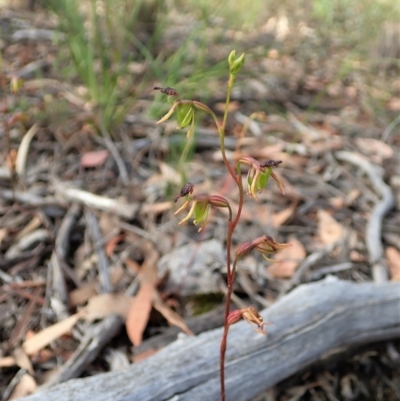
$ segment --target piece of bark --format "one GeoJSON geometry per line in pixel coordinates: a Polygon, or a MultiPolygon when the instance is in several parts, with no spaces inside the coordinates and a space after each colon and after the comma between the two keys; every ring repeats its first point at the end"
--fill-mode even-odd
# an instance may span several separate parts
{"type": "MultiPolygon", "coordinates": [[[[358,283],[335,280],[325,280],[320,282],[302,285],[280,299],[272,306],[261,313],[265,321],[275,323],[268,327],[269,334],[265,336],[254,331],[244,321],[233,325],[229,333],[225,375],[226,379],[227,401],[245,401],[253,398],[275,384],[315,362],[338,350],[363,344],[400,337],[400,283],[358,283]]],[[[190,401],[219,401],[219,352],[221,336],[221,328],[194,337],[180,338],[153,356],[126,369],[67,382],[23,399],[25,401],[84,401],[91,399],[98,401],[190,401]]]]}

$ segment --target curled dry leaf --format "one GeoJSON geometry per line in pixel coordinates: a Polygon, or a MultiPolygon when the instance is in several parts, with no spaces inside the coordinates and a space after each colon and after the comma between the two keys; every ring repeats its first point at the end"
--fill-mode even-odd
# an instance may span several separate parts
{"type": "Polygon", "coordinates": [[[111,257],[114,253],[116,246],[125,238],[125,234],[119,234],[110,239],[107,243],[105,247],[105,250],[108,257],[111,257]]]}
{"type": "Polygon", "coordinates": [[[329,245],[334,243],[341,239],[345,235],[345,231],[342,225],[337,222],[329,213],[324,210],[318,210],[318,218],[319,236],[322,243],[326,245],[329,245]]]}
{"type": "Polygon", "coordinates": [[[386,256],[388,263],[390,272],[390,276],[392,281],[400,281],[400,253],[396,248],[392,247],[388,247],[386,250],[386,256]]]}
{"type": "Polygon", "coordinates": [[[39,124],[34,124],[27,132],[24,136],[20,144],[16,158],[15,165],[15,170],[20,178],[25,174],[25,170],[27,158],[31,141],[38,131],[39,127],[39,124]]]}
{"type": "Polygon", "coordinates": [[[287,242],[293,246],[279,250],[275,255],[273,259],[277,262],[268,267],[268,272],[273,276],[277,278],[288,278],[292,277],[295,271],[299,264],[306,256],[306,252],[304,247],[301,242],[294,237],[291,237],[287,242]]]}

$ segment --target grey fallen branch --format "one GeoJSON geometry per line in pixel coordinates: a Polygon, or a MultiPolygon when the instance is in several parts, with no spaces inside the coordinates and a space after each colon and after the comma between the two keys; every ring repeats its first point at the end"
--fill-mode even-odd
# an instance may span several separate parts
{"type": "MultiPolygon", "coordinates": [[[[247,401],[284,379],[317,361],[323,360],[333,353],[367,343],[400,337],[400,283],[357,283],[334,280],[326,280],[316,283],[301,285],[261,313],[265,321],[275,323],[268,327],[268,336],[255,333],[244,321],[233,325],[229,333],[226,371],[227,401],[247,401]]],[[[221,328],[193,337],[180,338],[150,358],[125,369],[82,379],[75,379],[23,399],[25,401],[86,401],[90,399],[98,401],[190,401],[219,401],[219,351],[221,336],[221,328]]]]}
{"type": "Polygon", "coordinates": [[[384,261],[384,252],[381,239],[382,233],[382,221],[385,215],[394,207],[395,203],[394,197],[391,189],[383,180],[383,175],[382,170],[372,164],[360,155],[356,153],[344,151],[335,153],[335,157],[339,160],[345,161],[354,164],[363,170],[367,175],[376,192],[381,196],[381,200],[374,207],[366,228],[366,245],[369,256],[369,262],[372,267],[374,281],[380,282],[388,280],[388,273],[384,261]]]}

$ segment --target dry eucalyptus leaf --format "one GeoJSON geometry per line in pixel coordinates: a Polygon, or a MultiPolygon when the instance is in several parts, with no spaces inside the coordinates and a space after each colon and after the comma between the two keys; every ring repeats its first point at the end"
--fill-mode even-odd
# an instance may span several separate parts
{"type": "Polygon", "coordinates": [[[80,165],[81,167],[86,168],[96,167],[100,166],[105,163],[109,155],[109,154],[108,150],[99,150],[101,151],[96,151],[88,152],[84,153],[81,158],[80,165]]]}
{"type": "Polygon", "coordinates": [[[35,380],[34,379],[30,374],[26,373],[21,378],[19,382],[15,387],[12,393],[8,399],[9,401],[18,399],[26,396],[33,393],[37,389],[37,385],[35,380]]]}
{"type": "Polygon", "coordinates": [[[17,362],[14,357],[10,356],[5,357],[1,358],[0,359],[0,368],[16,366],[17,364],[17,362]]]}
{"type": "Polygon", "coordinates": [[[24,369],[33,375],[34,373],[32,365],[30,359],[21,347],[17,347],[13,352],[13,355],[15,359],[16,363],[20,368],[24,369]]]}
{"type": "Polygon", "coordinates": [[[37,333],[25,341],[22,346],[25,353],[29,355],[33,355],[48,345],[53,341],[57,339],[63,335],[69,333],[73,327],[82,316],[82,313],[77,313],[53,325],[52,325],[37,333]]]}
{"type": "Polygon", "coordinates": [[[170,325],[174,325],[178,327],[188,335],[194,335],[193,333],[186,324],[183,318],[180,316],[164,303],[157,293],[154,299],[154,308],[160,312],[168,322],[170,325]]]}
{"type": "Polygon", "coordinates": [[[112,314],[118,314],[125,321],[129,311],[134,298],[133,297],[129,297],[123,294],[101,294],[92,297],[88,302],[87,306],[82,310],[83,316],[87,321],[93,321],[97,319],[101,319],[112,314]]]}
{"type": "Polygon", "coordinates": [[[297,203],[298,202],[293,202],[289,207],[278,212],[273,214],[272,216],[272,220],[274,227],[279,227],[285,223],[287,221],[288,221],[295,211],[297,203]]]}
{"type": "Polygon", "coordinates": [[[17,241],[24,237],[26,235],[37,229],[42,225],[42,221],[40,217],[37,215],[35,215],[32,219],[16,236],[14,241],[17,241]]]}
{"type": "Polygon", "coordinates": [[[288,278],[292,277],[294,273],[301,261],[303,261],[306,256],[306,252],[304,247],[301,242],[294,237],[291,237],[287,242],[292,245],[291,247],[279,250],[273,258],[276,262],[268,267],[268,272],[273,276],[277,278],[288,278]]]}
{"type": "Polygon", "coordinates": [[[129,312],[127,316],[126,323],[126,328],[128,336],[131,341],[135,346],[139,345],[142,341],[142,336],[145,329],[147,325],[152,306],[153,291],[155,290],[153,283],[149,282],[142,282],[139,290],[134,300],[131,304],[129,312]]]}
{"type": "Polygon", "coordinates": [[[396,248],[392,247],[388,247],[385,252],[389,267],[391,280],[394,281],[400,281],[400,253],[396,248]]]}
{"type": "Polygon", "coordinates": [[[332,244],[343,238],[345,234],[345,231],[342,225],[337,222],[329,213],[324,210],[318,210],[319,230],[319,237],[323,244],[328,245],[332,244]]]}
{"type": "Polygon", "coordinates": [[[366,155],[373,156],[375,161],[379,162],[383,159],[387,159],[393,157],[394,152],[393,148],[389,145],[379,140],[371,138],[356,138],[356,144],[366,155]]]}
{"type": "Polygon", "coordinates": [[[31,141],[38,131],[39,127],[39,124],[34,124],[27,132],[24,136],[20,144],[17,155],[15,163],[15,170],[20,178],[25,174],[25,170],[27,158],[31,141]]]}
{"type": "MultiPolygon", "coordinates": [[[[98,294],[98,289],[100,285],[98,279],[95,279],[70,292],[69,295],[70,306],[72,307],[86,303],[90,299],[98,294]]],[[[121,279],[124,273],[122,266],[118,265],[113,270],[111,273],[111,281],[113,285],[116,285],[121,279]]]]}

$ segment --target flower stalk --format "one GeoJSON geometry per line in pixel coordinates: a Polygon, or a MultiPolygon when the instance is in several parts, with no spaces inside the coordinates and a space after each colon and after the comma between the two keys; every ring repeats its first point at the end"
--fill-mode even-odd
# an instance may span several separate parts
{"type": "Polygon", "coordinates": [[[262,334],[267,334],[263,327],[271,323],[264,322],[258,311],[251,306],[230,312],[235,276],[238,262],[252,251],[257,251],[266,259],[270,261],[269,256],[291,245],[279,243],[269,236],[265,235],[239,245],[232,264],[232,240],[234,232],[240,220],[244,201],[244,190],[242,182],[242,166],[247,167],[247,193],[257,201],[257,195],[267,184],[270,176],[276,181],[282,193],[284,194],[283,186],[278,176],[273,171],[282,161],[270,160],[261,162],[249,156],[239,156],[236,163],[236,170],[232,167],[226,155],[225,144],[225,135],[232,90],[237,74],[243,66],[245,61],[245,54],[236,57],[236,52],[232,51],[228,58],[229,76],[225,106],[222,122],[219,121],[215,113],[206,105],[197,101],[180,99],[176,90],[172,88],[154,87],[167,95],[169,99],[174,100],[168,113],[157,122],[159,123],[166,122],[175,112],[179,129],[188,127],[188,140],[193,136],[195,115],[200,112],[208,114],[212,117],[218,130],[222,159],[226,168],[237,187],[238,195],[238,206],[234,214],[227,199],[218,195],[194,194],[194,185],[189,182],[183,186],[179,194],[174,199],[175,203],[181,198],[185,198],[185,201],[175,214],[179,213],[184,210],[189,209],[186,216],[178,224],[183,224],[192,219],[194,224],[199,226],[199,232],[203,229],[208,221],[209,214],[211,208],[227,208],[229,212],[227,223],[226,254],[227,290],[225,305],[225,316],[224,325],[220,348],[220,401],[226,401],[225,380],[225,358],[228,341],[229,327],[240,320],[244,320],[251,325],[254,330],[262,334]]]}

